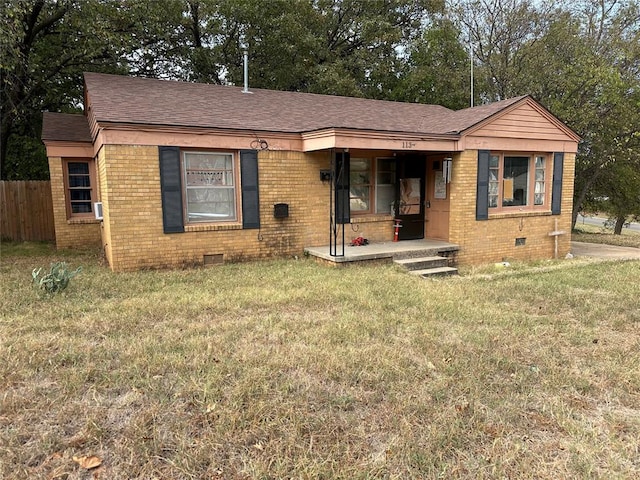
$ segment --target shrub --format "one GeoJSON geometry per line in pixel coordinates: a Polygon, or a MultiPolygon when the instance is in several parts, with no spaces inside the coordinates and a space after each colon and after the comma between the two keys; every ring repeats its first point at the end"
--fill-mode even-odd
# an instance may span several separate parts
{"type": "Polygon", "coordinates": [[[70,270],[65,262],[56,262],[51,264],[50,271],[40,276],[42,272],[42,268],[33,269],[32,274],[33,282],[36,287],[50,294],[54,294],[66,289],[71,279],[82,271],[82,267],[79,267],[75,270],[70,270]]]}

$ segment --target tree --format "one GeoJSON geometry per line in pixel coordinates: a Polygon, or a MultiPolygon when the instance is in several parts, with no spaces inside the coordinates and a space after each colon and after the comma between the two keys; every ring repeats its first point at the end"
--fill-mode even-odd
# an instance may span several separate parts
{"type": "Polygon", "coordinates": [[[59,0],[0,0],[6,21],[2,26],[2,73],[0,178],[46,178],[48,171],[44,149],[40,143],[41,111],[79,112],[82,104],[82,71],[98,71],[223,84],[242,84],[243,78],[241,42],[247,42],[251,59],[250,84],[254,87],[392,99],[405,63],[403,53],[428,15],[443,8],[442,0],[273,0],[267,2],[242,0],[59,0]]]}
{"type": "Polygon", "coordinates": [[[605,175],[637,135],[640,122],[637,98],[640,86],[638,46],[640,17],[637,1],[621,2],[614,0],[587,0],[562,4],[512,0],[461,1],[457,12],[460,23],[476,44],[478,95],[484,102],[529,93],[580,134],[583,138],[577,155],[573,223],[600,175],[605,175]]]}
{"type": "Polygon", "coordinates": [[[529,75],[528,64],[531,47],[547,28],[549,16],[546,8],[541,7],[539,3],[528,0],[469,0],[458,2],[457,8],[453,10],[461,30],[467,41],[473,44],[475,59],[477,66],[476,75],[478,100],[473,104],[497,101],[523,94],[527,86],[523,80],[529,75]]]}
{"type": "Polygon", "coordinates": [[[445,18],[437,20],[424,30],[421,36],[413,41],[413,45],[409,52],[407,63],[398,86],[393,94],[393,99],[399,100],[442,105],[452,109],[459,109],[467,107],[469,103],[470,82],[469,77],[469,54],[460,41],[459,31],[451,20],[445,18]]]}
{"type": "Polygon", "coordinates": [[[267,2],[192,0],[188,2],[187,31],[191,33],[188,42],[189,80],[217,83],[242,84],[243,78],[241,42],[249,47],[250,64],[249,73],[251,86],[259,88],[385,98],[389,98],[398,81],[403,62],[400,52],[407,45],[425,17],[443,7],[440,0],[414,0],[410,2],[398,0],[274,0],[267,2]]]}
{"type": "Polygon", "coordinates": [[[2,35],[2,85],[1,100],[2,118],[1,123],[0,178],[42,178],[48,175],[44,150],[39,142],[42,110],[72,111],[77,109],[82,98],[82,71],[86,69],[118,71],[119,52],[114,39],[118,38],[103,20],[102,14],[108,13],[107,4],[94,0],[74,0],[53,2],[42,0],[23,0],[13,1],[3,0],[2,10],[6,19],[2,35]]]}

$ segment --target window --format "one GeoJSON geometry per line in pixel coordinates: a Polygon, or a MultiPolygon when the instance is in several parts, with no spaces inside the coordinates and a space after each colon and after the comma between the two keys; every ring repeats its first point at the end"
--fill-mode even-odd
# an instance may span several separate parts
{"type": "Polygon", "coordinates": [[[233,221],[237,219],[236,198],[236,175],[233,154],[229,153],[209,152],[185,152],[183,160],[185,193],[185,208],[187,223],[200,222],[233,221]]]}
{"type": "Polygon", "coordinates": [[[543,205],[545,200],[546,185],[545,184],[545,156],[535,156],[535,176],[534,199],[534,205],[543,205]]]}
{"type": "Polygon", "coordinates": [[[350,169],[350,209],[353,214],[373,213],[382,214],[391,214],[391,206],[395,199],[396,183],[396,163],[394,158],[378,158],[374,160],[367,158],[351,158],[350,169]]]}
{"type": "Polygon", "coordinates": [[[392,214],[392,205],[395,201],[396,181],[396,163],[395,159],[385,158],[378,158],[376,163],[377,167],[376,174],[376,213],[383,214],[392,214]]]}
{"type": "Polygon", "coordinates": [[[372,188],[371,179],[371,163],[370,159],[360,158],[351,158],[350,167],[350,207],[351,213],[367,213],[371,212],[371,192],[372,188]]]}
{"type": "Polygon", "coordinates": [[[521,155],[497,154],[491,153],[489,160],[488,207],[498,210],[503,209],[507,210],[511,207],[524,208],[522,207],[533,208],[548,205],[547,194],[547,176],[546,172],[547,162],[547,157],[543,155],[526,156],[521,155]]]}
{"type": "Polygon", "coordinates": [[[94,164],[93,160],[83,159],[69,159],[64,161],[63,167],[65,176],[64,179],[67,195],[66,193],[67,214],[69,218],[74,217],[86,217],[93,216],[93,202],[97,201],[94,189],[95,182],[94,175],[94,164]]]}

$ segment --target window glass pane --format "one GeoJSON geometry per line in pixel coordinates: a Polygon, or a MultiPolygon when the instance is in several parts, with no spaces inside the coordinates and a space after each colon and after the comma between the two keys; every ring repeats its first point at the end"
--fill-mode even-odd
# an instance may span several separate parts
{"type": "Polygon", "coordinates": [[[232,169],[232,159],[230,154],[208,154],[194,153],[190,154],[188,153],[184,155],[187,160],[187,169],[221,170],[228,170],[232,169]]]}
{"type": "Polygon", "coordinates": [[[371,179],[371,160],[366,158],[352,158],[350,165],[350,208],[352,212],[370,212],[371,179]]]}
{"type": "Polygon", "coordinates": [[[395,174],[390,172],[378,172],[377,175],[377,184],[380,185],[391,185],[395,183],[395,174]]]}
{"type": "Polygon", "coordinates": [[[190,222],[209,222],[219,220],[230,220],[235,219],[235,196],[234,189],[230,188],[194,188],[187,191],[188,218],[190,222]]]}
{"type": "Polygon", "coordinates": [[[91,202],[73,202],[75,203],[71,203],[72,214],[73,213],[91,213],[92,211],[92,206],[91,202]]]}
{"type": "Polygon", "coordinates": [[[379,159],[378,160],[378,171],[381,172],[395,172],[396,168],[396,164],[395,159],[389,158],[381,158],[379,159]]]}
{"type": "Polygon", "coordinates": [[[488,188],[488,208],[495,208],[498,206],[499,184],[499,159],[500,157],[496,155],[492,155],[490,158],[489,181],[488,188]]]}
{"type": "Polygon", "coordinates": [[[352,158],[350,162],[350,167],[351,171],[355,171],[354,170],[358,171],[369,170],[370,161],[369,159],[359,158],[352,158]]]}
{"type": "Polygon", "coordinates": [[[543,205],[545,197],[545,157],[537,156],[535,160],[535,176],[534,205],[543,205]]]}
{"type": "Polygon", "coordinates": [[[70,188],[81,187],[90,187],[90,177],[88,176],[70,175],[69,178],[69,186],[70,188]]]}
{"type": "Polygon", "coordinates": [[[67,192],[66,197],[68,202],[69,212],[71,215],[78,214],[91,214],[93,210],[92,202],[93,202],[91,185],[90,166],[89,161],[71,161],[65,163],[67,192]]]}
{"type": "Polygon", "coordinates": [[[395,185],[377,185],[376,213],[387,214],[392,214],[392,203],[394,202],[395,192],[395,185]]]}
{"type": "Polygon", "coordinates": [[[368,186],[357,186],[351,185],[350,196],[350,206],[351,210],[355,212],[362,211],[369,211],[369,207],[370,189],[368,186]]]}
{"type": "Polygon", "coordinates": [[[185,153],[184,158],[186,193],[186,201],[187,217],[189,222],[204,222],[236,220],[235,184],[233,154],[225,153],[199,153],[185,153]]]}
{"type": "Polygon", "coordinates": [[[361,172],[355,171],[357,172],[351,171],[350,174],[350,182],[352,185],[355,184],[369,184],[370,182],[369,172],[367,171],[361,172]]]}
{"type": "Polygon", "coordinates": [[[529,157],[504,157],[503,184],[503,206],[522,206],[527,205],[529,173],[529,157]]]}
{"type": "Polygon", "coordinates": [[[91,199],[91,192],[90,190],[80,189],[69,190],[70,194],[70,197],[71,201],[78,201],[85,200],[90,201],[91,199]]]}
{"type": "Polygon", "coordinates": [[[375,200],[375,212],[381,214],[393,214],[392,209],[392,204],[395,200],[396,166],[396,160],[392,158],[378,158],[377,160],[375,200]]]}
{"type": "Polygon", "coordinates": [[[88,162],[69,162],[68,165],[68,172],[70,175],[79,174],[83,174],[88,175],[89,173],[89,166],[88,162]]]}

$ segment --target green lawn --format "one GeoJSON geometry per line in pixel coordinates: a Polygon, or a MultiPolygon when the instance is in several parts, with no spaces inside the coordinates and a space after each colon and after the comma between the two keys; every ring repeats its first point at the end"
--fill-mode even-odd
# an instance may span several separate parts
{"type": "Polygon", "coordinates": [[[425,280],[408,275],[395,266],[329,268],[307,259],[247,263],[200,269],[113,274],[94,253],[54,253],[45,245],[2,245],[0,271],[0,478],[9,479],[202,479],[307,478],[311,479],[500,478],[637,478],[640,474],[638,443],[640,436],[640,262],[595,262],[576,259],[491,271],[438,280],[425,280]],[[84,268],[64,293],[47,299],[31,287],[31,269],[60,259],[84,268]],[[83,470],[72,458],[95,455],[103,462],[97,472],[83,470]]]}

